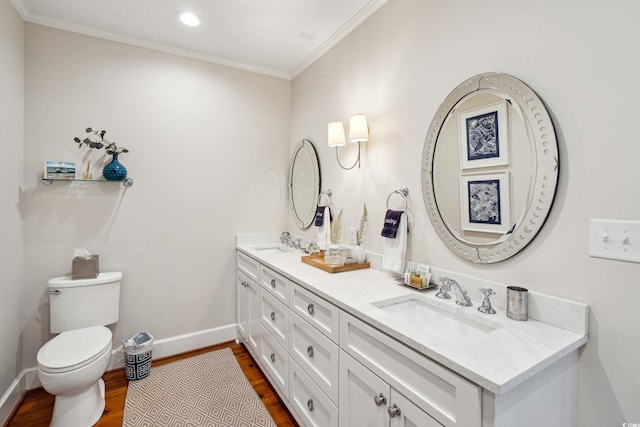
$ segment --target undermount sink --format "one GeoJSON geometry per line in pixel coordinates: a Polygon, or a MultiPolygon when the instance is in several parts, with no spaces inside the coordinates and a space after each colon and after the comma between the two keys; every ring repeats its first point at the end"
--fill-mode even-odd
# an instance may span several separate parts
{"type": "Polygon", "coordinates": [[[267,245],[260,245],[252,246],[252,249],[259,252],[263,255],[275,254],[291,252],[296,250],[292,248],[283,244],[269,244],[267,245]]]}
{"type": "MultiPolygon", "coordinates": [[[[437,306],[432,302],[414,297],[401,300],[396,299],[374,302],[373,305],[399,319],[409,328],[435,336],[450,342],[457,342],[468,339],[485,337],[487,333],[495,330],[500,326],[488,320],[483,321],[461,316],[458,309],[449,309],[437,306]]],[[[464,310],[469,308],[461,308],[464,310]]]]}

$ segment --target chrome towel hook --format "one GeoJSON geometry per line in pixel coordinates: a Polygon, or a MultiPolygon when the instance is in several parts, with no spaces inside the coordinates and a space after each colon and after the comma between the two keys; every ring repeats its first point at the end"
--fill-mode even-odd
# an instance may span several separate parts
{"type": "Polygon", "coordinates": [[[409,191],[407,187],[405,186],[390,193],[387,199],[386,206],[388,210],[389,208],[389,201],[391,197],[395,194],[399,194],[403,197],[404,205],[404,209],[406,212],[407,206],[407,199],[409,191]]]}

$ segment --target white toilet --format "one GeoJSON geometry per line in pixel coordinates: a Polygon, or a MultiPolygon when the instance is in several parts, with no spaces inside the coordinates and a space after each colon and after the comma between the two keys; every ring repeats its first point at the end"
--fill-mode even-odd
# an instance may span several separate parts
{"type": "Polygon", "coordinates": [[[43,345],[37,355],[38,375],[44,389],[55,396],[55,401],[51,427],[88,427],[93,425],[101,418],[105,405],[105,391],[104,382],[101,378],[108,367],[112,349],[112,331],[104,326],[117,322],[119,318],[120,284],[122,272],[99,273],[98,278],[73,280],[69,276],[53,278],[48,283],[47,291],[50,302],[50,332],[59,334],[43,345]]]}

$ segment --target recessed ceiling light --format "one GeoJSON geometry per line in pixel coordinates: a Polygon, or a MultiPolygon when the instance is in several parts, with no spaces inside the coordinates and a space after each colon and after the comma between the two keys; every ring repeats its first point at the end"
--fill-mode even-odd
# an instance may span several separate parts
{"type": "Polygon", "coordinates": [[[199,25],[201,23],[200,22],[199,18],[195,15],[189,12],[182,12],[178,13],[178,15],[179,20],[185,25],[194,27],[199,25]]]}

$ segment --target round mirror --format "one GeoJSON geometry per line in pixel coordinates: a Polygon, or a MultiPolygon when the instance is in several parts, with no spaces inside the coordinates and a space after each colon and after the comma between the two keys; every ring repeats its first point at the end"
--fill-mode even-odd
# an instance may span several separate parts
{"type": "Polygon", "coordinates": [[[498,73],[488,73],[472,77],[461,84],[450,93],[438,110],[432,121],[425,141],[422,162],[422,184],[424,200],[428,215],[439,237],[457,255],[475,263],[492,263],[505,260],[522,250],[535,236],[541,228],[551,208],[555,193],[558,175],[558,149],[553,123],[543,103],[530,87],[512,76],[498,73]]]}
{"type": "Polygon", "coordinates": [[[297,225],[303,229],[308,228],[312,223],[314,219],[318,202],[318,196],[320,189],[320,173],[317,155],[313,145],[309,140],[304,139],[295,147],[290,164],[288,185],[289,189],[289,204],[297,225]]]}

